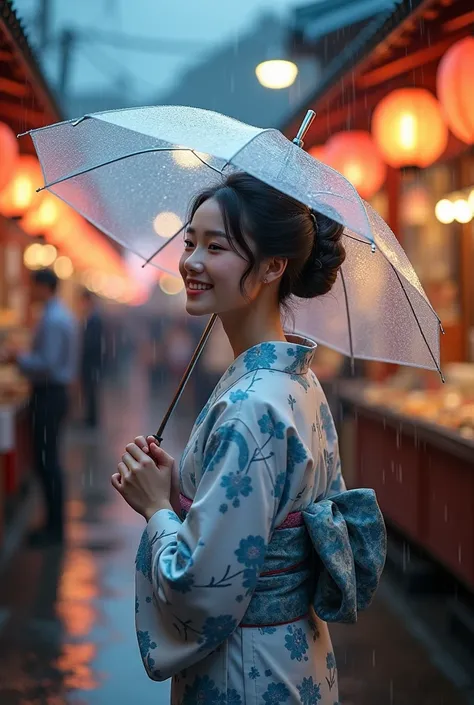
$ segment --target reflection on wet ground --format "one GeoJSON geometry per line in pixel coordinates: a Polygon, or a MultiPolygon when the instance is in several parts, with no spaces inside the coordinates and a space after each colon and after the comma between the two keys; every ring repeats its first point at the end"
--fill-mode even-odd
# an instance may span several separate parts
{"type": "MultiPolygon", "coordinates": [[[[136,644],[134,628],[134,555],[144,521],[132,512],[110,486],[109,478],[126,443],[138,433],[153,430],[162,413],[162,404],[149,402],[145,382],[137,372],[126,389],[118,385],[104,392],[104,427],[102,432],[93,434],[76,431],[69,432],[66,451],[69,489],[67,542],[64,549],[30,550],[25,547],[16,553],[0,582],[0,705],[128,705],[132,703],[161,705],[169,702],[169,684],[150,682],[144,673],[136,644]]],[[[341,701],[345,705],[458,705],[466,701],[430,662],[422,647],[409,635],[400,617],[389,611],[380,598],[355,627],[336,627],[333,634],[339,661],[341,701]]],[[[166,431],[166,449],[177,456],[192,425],[192,417],[181,413],[166,431]]],[[[181,404],[182,409],[190,410],[193,402],[189,398],[181,404]]]]}

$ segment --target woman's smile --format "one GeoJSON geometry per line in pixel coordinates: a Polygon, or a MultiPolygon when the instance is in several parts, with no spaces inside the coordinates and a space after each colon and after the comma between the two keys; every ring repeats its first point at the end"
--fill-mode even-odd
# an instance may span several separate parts
{"type": "Polygon", "coordinates": [[[207,283],[192,279],[186,279],[186,292],[188,296],[196,296],[201,295],[210,290],[214,288],[212,284],[207,283]]]}

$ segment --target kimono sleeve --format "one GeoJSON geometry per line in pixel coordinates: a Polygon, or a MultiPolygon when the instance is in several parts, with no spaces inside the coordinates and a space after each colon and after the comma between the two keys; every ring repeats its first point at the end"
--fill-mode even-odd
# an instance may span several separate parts
{"type": "Polygon", "coordinates": [[[172,511],[158,511],[149,521],[137,558],[136,625],[141,654],[148,675],[155,680],[163,680],[206,657],[228,638],[241,622],[256,586],[272,531],[279,504],[279,494],[276,490],[279,471],[286,466],[287,428],[274,409],[252,402],[251,407],[242,414],[232,416],[232,408],[227,408],[214,424],[204,445],[202,474],[193,503],[183,523],[172,511]]]}

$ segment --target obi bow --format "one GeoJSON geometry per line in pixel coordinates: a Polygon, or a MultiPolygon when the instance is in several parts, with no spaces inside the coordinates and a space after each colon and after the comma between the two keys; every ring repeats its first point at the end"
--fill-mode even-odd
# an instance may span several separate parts
{"type": "Polygon", "coordinates": [[[352,623],[356,622],[358,611],[368,607],[376,591],[385,562],[386,552],[386,531],[384,521],[373,490],[369,489],[353,489],[313,503],[309,507],[302,511],[303,519],[320,563],[320,568],[313,601],[313,606],[317,615],[324,621],[352,623]]]}

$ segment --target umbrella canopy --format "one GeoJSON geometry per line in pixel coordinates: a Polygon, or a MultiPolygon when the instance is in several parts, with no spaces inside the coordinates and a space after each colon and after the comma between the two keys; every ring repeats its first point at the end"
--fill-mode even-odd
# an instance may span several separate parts
{"type": "Polygon", "coordinates": [[[295,300],[294,316],[287,326],[354,358],[372,359],[439,370],[439,320],[402,248],[385,222],[339,172],[316,160],[276,130],[253,127],[216,113],[196,108],[173,106],[159,106],[99,113],[32,131],[31,135],[43,169],[45,187],[73,207],[97,227],[144,259],[168,271],[175,272],[182,249],[181,231],[185,224],[189,201],[203,188],[219,183],[233,171],[244,171],[344,225],[344,236],[347,257],[332,291],[326,296],[310,300],[295,300]]]}

